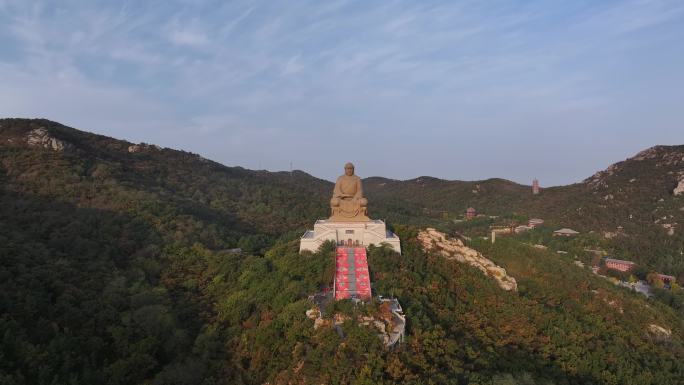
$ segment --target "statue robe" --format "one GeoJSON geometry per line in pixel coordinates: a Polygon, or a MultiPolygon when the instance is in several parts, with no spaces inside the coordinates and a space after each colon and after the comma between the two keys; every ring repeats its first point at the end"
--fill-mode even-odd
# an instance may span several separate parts
{"type": "Polygon", "coordinates": [[[355,200],[363,198],[363,194],[361,181],[359,177],[355,175],[350,176],[346,175],[343,175],[337,178],[335,186],[333,193],[334,198],[347,199],[351,197],[355,200]]]}

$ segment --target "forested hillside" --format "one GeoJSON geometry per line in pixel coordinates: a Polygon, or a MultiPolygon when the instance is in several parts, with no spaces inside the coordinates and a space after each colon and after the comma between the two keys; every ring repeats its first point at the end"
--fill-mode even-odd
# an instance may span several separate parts
{"type": "Polygon", "coordinates": [[[631,260],[677,275],[684,273],[684,194],[674,195],[673,191],[684,178],[684,146],[656,146],[600,172],[580,183],[543,189],[539,195],[533,195],[530,187],[499,179],[472,182],[448,181],[427,177],[404,181],[398,181],[381,178],[368,178],[364,186],[372,201],[385,201],[394,207],[405,207],[396,214],[387,213],[387,217],[405,221],[420,217],[424,224],[431,218],[435,221],[446,218],[443,222],[462,217],[468,207],[473,207],[486,216],[509,216],[525,218],[542,218],[555,228],[569,227],[584,233],[593,232],[604,241],[609,251],[631,260]]]}
{"type": "Polygon", "coordinates": [[[274,173],[246,170],[239,167],[226,167],[193,154],[144,144],[138,145],[78,131],[49,121],[40,120],[0,119],[1,166],[7,182],[3,189],[23,196],[27,193],[80,207],[120,213],[131,213],[150,220],[148,224],[169,238],[164,240],[200,241],[215,249],[234,247],[242,240],[245,246],[254,235],[280,236],[283,232],[305,227],[314,218],[325,216],[327,212],[323,195],[328,192],[330,183],[300,172],[288,173],[274,173]],[[68,145],[63,151],[47,151],[40,145],[26,146],[26,137],[31,131],[40,127],[46,127],[52,137],[68,145]]]}
{"type": "MultiPolygon", "coordinates": [[[[470,182],[426,181],[424,186],[405,187],[417,182],[366,181],[372,217],[388,217],[404,243],[402,256],[384,248],[370,247],[369,264],[375,292],[398,297],[408,319],[406,341],[394,350],[387,350],[371,329],[352,322],[343,324],[344,339],[332,329],[316,329],[305,315],[307,296],[331,284],[334,266],[330,247],[313,254],[297,254],[298,235],[318,217],[325,217],[332,184],[301,172],[271,173],[226,167],[186,152],[129,143],[75,130],[46,120],[0,119],[0,384],[292,384],[296,383],[547,384],[677,384],[684,378],[684,336],[682,320],[672,309],[617,287],[549,251],[540,251],[509,238],[493,245],[475,240],[470,244],[494,260],[518,280],[519,292],[505,292],[478,270],[421,249],[415,238],[418,224],[446,222],[435,211],[465,208],[477,201],[454,202],[444,189],[453,187],[454,199],[474,193],[470,182]]],[[[491,199],[493,212],[517,211],[515,203],[529,200],[526,187],[499,180],[479,184],[482,208],[491,199]]],[[[603,194],[577,184],[587,197],[603,194]]],[[[342,301],[339,312],[360,312],[342,301]]],[[[567,218],[553,211],[547,215],[560,223],[567,218]]],[[[671,195],[666,202],[668,210],[679,204],[671,195]]],[[[557,196],[548,189],[538,199],[557,196]]]]}

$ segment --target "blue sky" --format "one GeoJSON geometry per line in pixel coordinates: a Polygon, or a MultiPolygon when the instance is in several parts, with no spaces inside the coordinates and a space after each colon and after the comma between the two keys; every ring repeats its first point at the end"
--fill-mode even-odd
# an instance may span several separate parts
{"type": "Polygon", "coordinates": [[[517,0],[461,1],[56,1],[0,0],[0,117],[44,117],[78,128],[136,142],[142,141],[195,152],[222,163],[256,169],[287,170],[290,165],[329,180],[340,174],[345,161],[354,161],[359,175],[407,179],[423,175],[468,180],[501,177],[528,184],[536,176],[543,186],[572,183],[654,144],[684,144],[684,4],[681,0],[597,1],[527,1],[517,0]]]}

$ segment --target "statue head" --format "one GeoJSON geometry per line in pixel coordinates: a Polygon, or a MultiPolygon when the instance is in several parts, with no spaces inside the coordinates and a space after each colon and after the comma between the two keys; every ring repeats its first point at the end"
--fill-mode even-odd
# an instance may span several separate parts
{"type": "Polygon", "coordinates": [[[349,163],[346,163],[344,167],[345,169],[345,173],[347,176],[351,176],[354,175],[354,166],[353,164],[348,162],[349,163]]]}

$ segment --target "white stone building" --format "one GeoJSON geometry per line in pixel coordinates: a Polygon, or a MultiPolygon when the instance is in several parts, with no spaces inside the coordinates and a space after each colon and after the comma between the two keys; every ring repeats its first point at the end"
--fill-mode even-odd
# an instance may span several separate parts
{"type": "Polygon", "coordinates": [[[366,247],[370,245],[378,245],[385,243],[392,247],[397,252],[401,252],[399,237],[391,231],[387,230],[385,222],[381,220],[375,220],[355,222],[342,222],[326,220],[317,220],[314,225],[314,229],[306,231],[301,238],[300,245],[300,251],[307,250],[314,252],[326,241],[331,240],[337,245],[366,247]]]}

